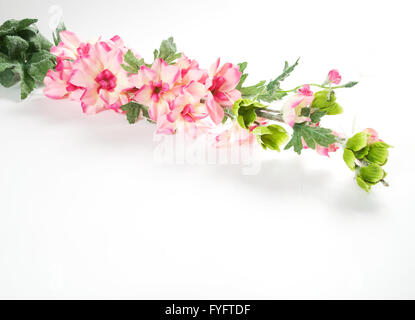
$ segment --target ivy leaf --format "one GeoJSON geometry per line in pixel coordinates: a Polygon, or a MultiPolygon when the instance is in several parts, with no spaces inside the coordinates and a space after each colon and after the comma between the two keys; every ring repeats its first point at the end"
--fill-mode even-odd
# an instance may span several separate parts
{"type": "Polygon", "coordinates": [[[125,53],[124,57],[124,61],[128,64],[122,64],[123,69],[130,73],[138,73],[139,70],[142,65],[144,65],[144,59],[138,59],[135,55],[131,50],[129,50],[125,53]]]}
{"type": "Polygon", "coordinates": [[[296,123],[293,128],[293,134],[291,139],[285,147],[285,151],[293,147],[296,153],[301,154],[303,147],[302,138],[309,148],[315,149],[317,144],[324,147],[327,147],[331,144],[336,142],[336,137],[332,133],[330,129],[319,127],[313,127],[309,126],[304,123],[300,124],[296,123]]]}
{"type": "Polygon", "coordinates": [[[53,40],[56,47],[61,41],[60,33],[66,30],[66,27],[63,21],[60,21],[60,22],[53,33],[52,32],[53,40]]]}
{"type": "Polygon", "coordinates": [[[147,107],[136,102],[132,101],[122,106],[121,107],[122,110],[126,112],[127,119],[130,124],[134,124],[136,122],[140,115],[140,111],[141,111],[144,117],[149,118],[148,110],[147,107]]]}
{"type": "Polygon", "coordinates": [[[21,30],[22,30],[37,22],[37,19],[25,19],[18,21],[19,20],[10,19],[2,24],[0,27],[0,37],[7,35],[14,34],[21,30]]]}

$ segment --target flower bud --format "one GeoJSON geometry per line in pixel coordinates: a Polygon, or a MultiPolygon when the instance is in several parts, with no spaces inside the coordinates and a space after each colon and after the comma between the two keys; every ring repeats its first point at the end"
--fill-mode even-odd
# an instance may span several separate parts
{"type": "Polygon", "coordinates": [[[334,69],[328,73],[327,82],[330,82],[337,85],[340,84],[342,78],[338,70],[334,69]]]}

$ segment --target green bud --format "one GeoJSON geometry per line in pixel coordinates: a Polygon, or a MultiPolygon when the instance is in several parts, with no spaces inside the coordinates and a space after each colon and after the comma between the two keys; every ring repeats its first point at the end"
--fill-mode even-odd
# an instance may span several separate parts
{"type": "Polygon", "coordinates": [[[284,128],[275,124],[266,126],[261,126],[254,129],[253,132],[256,136],[259,144],[265,149],[269,148],[268,149],[280,151],[280,147],[289,140],[289,136],[284,128]]]}
{"type": "Polygon", "coordinates": [[[360,187],[367,192],[370,192],[371,188],[371,185],[366,183],[361,177],[357,176],[356,175],[356,179],[357,183],[359,186],[360,187]]]}
{"type": "Polygon", "coordinates": [[[359,171],[359,176],[367,183],[371,184],[375,184],[382,180],[386,175],[385,171],[378,165],[376,164],[369,164],[369,165],[365,167],[361,167],[359,171]]]}
{"type": "Polygon", "coordinates": [[[353,137],[349,138],[346,144],[346,148],[350,149],[355,152],[360,150],[366,147],[367,145],[368,134],[364,132],[360,132],[356,134],[353,137]]]}
{"type": "Polygon", "coordinates": [[[369,150],[369,146],[367,146],[362,149],[358,151],[354,152],[355,155],[357,159],[362,159],[368,154],[369,150]]]}
{"type": "Polygon", "coordinates": [[[249,99],[239,99],[234,103],[233,107],[233,111],[238,122],[238,123],[242,128],[249,129],[249,126],[251,125],[255,122],[257,115],[256,117],[255,109],[262,108],[266,108],[266,106],[256,101],[253,101],[249,99]]]}
{"type": "Polygon", "coordinates": [[[343,158],[346,164],[351,170],[355,170],[356,165],[355,162],[356,158],[353,152],[354,151],[348,150],[350,149],[345,149],[343,154],[343,158]]]}
{"type": "Polygon", "coordinates": [[[388,151],[389,145],[383,142],[376,142],[371,145],[370,145],[368,153],[366,157],[369,161],[378,165],[382,166],[386,164],[388,157],[389,153],[388,151]]]}

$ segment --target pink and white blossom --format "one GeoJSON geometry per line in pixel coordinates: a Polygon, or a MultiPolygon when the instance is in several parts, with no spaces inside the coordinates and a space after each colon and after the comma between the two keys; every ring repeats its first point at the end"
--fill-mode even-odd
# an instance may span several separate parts
{"type": "Polygon", "coordinates": [[[314,97],[313,93],[310,89],[310,86],[306,84],[298,90],[298,93],[294,96],[288,98],[282,108],[282,114],[284,122],[293,127],[295,123],[301,123],[306,121],[310,121],[310,118],[301,115],[301,110],[305,107],[309,107],[313,101],[314,97]]]}
{"type": "Polygon", "coordinates": [[[211,67],[209,73],[210,78],[207,81],[207,86],[209,90],[207,100],[207,104],[210,116],[215,123],[218,124],[222,121],[224,114],[223,107],[231,108],[235,101],[241,98],[241,94],[239,90],[236,89],[241,77],[241,73],[238,66],[236,66],[230,63],[226,63],[220,67],[220,57],[211,67]]]}

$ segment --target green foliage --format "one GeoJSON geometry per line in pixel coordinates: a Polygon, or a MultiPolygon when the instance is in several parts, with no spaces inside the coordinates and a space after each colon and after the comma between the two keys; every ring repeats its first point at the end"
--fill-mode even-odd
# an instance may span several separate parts
{"type": "Polygon", "coordinates": [[[66,30],[66,27],[63,21],[61,21],[56,28],[55,32],[53,32],[52,37],[53,35],[53,40],[56,47],[61,41],[60,34],[61,32],[66,30]]]}
{"type": "Polygon", "coordinates": [[[257,116],[256,115],[255,109],[266,108],[266,106],[256,101],[248,99],[239,99],[234,103],[233,108],[233,112],[240,126],[245,129],[249,129],[249,126],[255,122],[257,116]]]}
{"type": "Polygon", "coordinates": [[[36,86],[36,82],[42,82],[48,70],[53,69],[56,64],[56,58],[48,52],[52,45],[47,39],[40,34],[37,28],[33,24],[38,20],[34,19],[24,19],[19,21],[15,20],[8,20],[0,26],[0,84],[8,88],[21,80],[21,99],[25,99],[33,90],[36,86]]]}
{"type": "Polygon", "coordinates": [[[347,140],[344,151],[343,158],[347,166],[353,170],[356,169],[356,181],[359,186],[366,191],[370,192],[372,186],[382,181],[386,186],[388,184],[383,181],[387,173],[382,168],[387,162],[389,154],[388,148],[392,147],[383,141],[373,142],[368,141],[369,134],[363,131],[356,134],[347,140]]]}
{"type": "Polygon", "coordinates": [[[281,90],[280,85],[282,81],[283,81],[293,72],[299,61],[299,57],[295,63],[291,65],[286,61],[284,65],[283,72],[276,78],[268,83],[265,89],[265,92],[261,93],[258,97],[259,101],[271,102],[273,101],[282,99],[283,97],[287,95],[287,93],[282,91],[281,90]]]}
{"type": "Polygon", "coordinates": [[[314,94],[314,99],[311,106],[313,108],[320,109],[321,111],[325,111],[327,115],[334,115],[341,114],[343,111],[342,107],[336,102],[336,99],[334,91],[324,90],[320,91],[319,91],[314,94]]]}
{"type": "Polygon", "coordinates": [[[326,128],[309,126],[305,123],[300,124],[296,123],[293,128],[293,134],[291,139],[285,147],[286,151],[292,147],[296,153],[300,154],[303,148],[303,144],[302,139],[303,139],[309,148],[315,149],[317,144],[324,147],[327,147],[337,141],[336,137],[333,135],[331,130],[326,128]]]}
{"type": "Polygon", "coordinates": [[[146,106],[140,104],[135,102],[130,102],[120,107],[122,110],[126,112],[127,119],[130,124],[134,124],[140,116],[141,113],[145,118],[149,118],[148,110],[146,106]]]}
{"type": "Polygon", "coordinates": [[[284,128],[275,124],[265,126],[260,126],[254,129],[253,132],[256,135],[258,143],[265,149],[269,148],[268,149],[280,151],[280,147],[289,139],[289,136],[284,128]]]}
{"type": "Polygon", "coordinates": [[[126,64],[122,64],[123,69],[132,74],[137,73],[138,73],[139,70],[141,66],[145,64],[143,58],[138,60],[134,53],[130,50],[128,50],[124,55],[124,60],[126,64]]]}
{"type": "Polygon", "coordinates": [[[166,63],[170,64],[174,63],[174,61],[182,55],[181,53],[177,53],[177,48],[175,43],[173,37],[169,37],[167,40],[163,40],[161,43],[159,50],[155,49],[153,54],[154,56],[154,60],[158,58],[159,58],[163,59],[166,63]]]}

